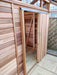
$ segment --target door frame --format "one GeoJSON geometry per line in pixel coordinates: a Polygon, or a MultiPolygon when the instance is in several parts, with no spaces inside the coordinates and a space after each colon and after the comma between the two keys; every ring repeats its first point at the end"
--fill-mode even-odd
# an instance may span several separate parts
{"type": "Polygon", "coordinates": [[[20,18],[21,22],[21,27],[22,39],[22,46],[23,58],[23,63],[24,71],[24,75],[26,75],[26,51],[25,38],[25,31],[24,18],[24,10],[21,10],[20,8],[20,16],[21,20],[20,18]]]}
{"type": "MultiPolygon", "coordinates": [[[[25,37],[25,30],[24,17],[24,10],[21,10],[20,8],[21,21],[21,25],[22,37],[22,44],[23,56],[23,61],[24,71],[24,75],[27,75],[26,70],[26,50],[25,37]]],[[[37,39],[38,37],[37,41],[37,61],[33,66],[30,70],[37,64],[37,62],[41,62],[40,61],[38,58],[40,58],[40,55],[39,50],[40,52],[39,47],[39,43],[40,35],[39,37],[40,33],[39,34],[40,30],[39,28],[40,26],[39,22],[40,24],[39,20],[40,21],[39,17],[40,19],[39,13],[36,14],[38,14],[37,27],[37,39]]],[[[34,11],[34,13],[35,13],[35,12],[34,11]]],[[[29,70],[29,72],[30,72],[30,71],[29,70]]]]}

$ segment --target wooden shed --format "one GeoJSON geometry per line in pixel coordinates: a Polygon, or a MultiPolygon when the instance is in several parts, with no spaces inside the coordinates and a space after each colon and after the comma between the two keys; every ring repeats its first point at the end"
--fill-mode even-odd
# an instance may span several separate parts
{"type": "MultiPolygon", "coordinates": [[[[26,75],[33,67],[36,63],[40,62],[45,55],[47,51],[47,46],[48,26],[49,18],[48,9],[46,9],[39,7],[29,4],[21,2],[22,1],[12,0],[0,0],[0,75],[26,75]],[[28,50],[32,49],[32,52],[33,50],[36,54],[36,61],[29,71],[27,73],[26,68],[26,53],[27,47],[31,47],[28,50]],[[20,8],[23,7],[32,9],[36,10],[33,12],[33,11],[26,11],[20,8]],[[36,12],[35,11],[38,10],[43,11],[48,13],[44,13],[36,12]]],[[[28,60],[30,61],[29,58],[28,60]]]]}

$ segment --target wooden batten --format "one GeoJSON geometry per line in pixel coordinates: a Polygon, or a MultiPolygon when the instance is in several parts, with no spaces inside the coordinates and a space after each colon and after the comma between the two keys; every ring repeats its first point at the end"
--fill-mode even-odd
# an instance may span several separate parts
{"type": "Polygon", "coordinates": [[[44,8],[43,7],[43,0],[40,0],[40,7],[44,8]]]}
{"type": "Polygon", "coordinates": [[[22,10],[20,10],[21,23],[22,36],[22,45],[23,57],[23,61],[24,71],[24,75],[26,75],[26,52],[25,39],[25,31],[24,18],[24,11],[22,10]]]}
{"type": "Polygon", "coordinates": [[[41,58],[40,57],[40,50],[41,52],[40,45],[40,33],[41,35],[40,30],[40,26],[41,24],[40,23],[41,19],[41,15],[39,13],[37,16],[37,62],[40,62],[41,58]]]}
{"type": "Polygon", "coordinates": [[[35,13],[33,13],[33,49],[35,49],[35,13]]]}
{"type": "Polygon", "coordinates": [[[15,28],[16,28],[15,25],[15,20],[14,9],[14,5],[12,3],[12,10],[13,20],[14,32],[15,44],[15,51],[17,64],[17,71],[18,75],[19,75],[19,61],[18,58],[19,60],[18,55],[17,43],[16,31],[15,28]]]}
{"type": "Polygon", "coordinates": [[[20,7],[24,7],[32,9],[37,10],[48,12],[48,10],[40,7],[37,7],[37,6],[26,3],[20,1],[10,0],[0,0],[2,1],[15,4],[15,5],[19,5],[20,7]]]}
{"type": "Polygon", "coordinates": [[[50,3],[46,3],[46,10],[47,8],[49,13],[50,10],[50,3]]]}
{"type": "Polygon", "coordinates": [[[45,36],[46,40],[45,38],[46,42],[45,51],[45,56],[47,52],[47,47],[48,37],[48,33],[49,21],[49,15],[47,13],[47,17],[46,24],[47,24],[46,29],[46,35],[45,36]]]}
{"type": "Polygon", "coordinates": [[[33,4],[39,0],[34,0],[29,4],[33,4]]]}
{"type": "Polygon", "coordinates": [[[55,10],[51,11],[53,10],[49,11],[49,13],[57,13],[57,10],[55,10]]]}

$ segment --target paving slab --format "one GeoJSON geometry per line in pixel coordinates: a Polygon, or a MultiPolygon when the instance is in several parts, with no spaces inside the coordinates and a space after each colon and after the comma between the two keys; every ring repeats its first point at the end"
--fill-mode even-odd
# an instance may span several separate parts
{"type": "Polygon", "coordinates": [[[55,74],[50,72],[38,66],[39,67],[36,67],[33,71],[28,74],[29,75],[57,75],[55,74]]]}
{"type": "Polygon", "coordinates": [[[50,71],[55,73],[56,72],[57,64],[57,57],[47,54],[46,55],[38,65],[39,65],[44,68],[50,71]]]}
{"type": "Polygon", "coordinates": [[[57,57],[55,56],[51,56],[53,55],[46,54],[44,58],[42,59],[40,63],[37,63],[33,69],[32,69],[28,75],[57,75],[57,57]]]}

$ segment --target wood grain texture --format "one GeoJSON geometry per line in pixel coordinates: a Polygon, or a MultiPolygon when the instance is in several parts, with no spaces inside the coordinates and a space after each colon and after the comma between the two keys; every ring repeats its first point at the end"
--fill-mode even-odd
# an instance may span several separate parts
{"type": "Polygon", "coordinates": [[[11,4],[9,3],[5,3],[7,2],[0,1],[0,7],[7,7],[11,8],[11,4]]]}
{"type": "MultiPolygon", "coordinates": [[[[18,5],[14,5],[14,9],[15,21],[15,26],[16,34],[17,42],[17,46],[18,50],[17,48],[18,52],[18,57],[19,63],[18,67],[20,64],[23,64],[23,58],[20,58],[21,54],[22,56],[23,57],[22,53],[23,55],[22,46],[19,45],[22,45],[22,38],[21,34],[22,36],[21,31],[21,23],[20,18],[21,20],[20,15],[20,7],[18,5]],[[21,63],[19,62],[22,61],[21,63]]],[[[22,69],[21,70],[19,66],[19,70],[20,70],[19,74],[24,70],[23,67],[24,69],[23,65],[21,65],[22,69]]],[[[23,72],[23,74],[24,74],[24,73],[23,72]]]]}
{"type": "Polygon", "coordinates": [[[20,14],[21,21],[21,25],[22,31],[22,45],[23,57],[23,61],[24,71],[24,75],[26,75],[26,52],[24,51],[26,51],[25,38],[25,32],[24,19],[24,12],[25,11],[21,10],[20,11],[21,16],[20,14]]]}
{"type": "Polygon", "coordinates": [[[35,13],[33,13],[33,49],[35,49],[35,13]]]}
{"type": "MultiPolygon", "coordinates": [[[[33,40],[31,41],[31,37],[33,37],[33,13],[30,12],[24,12],[25,15],[24,15],[24,18],[25,18],[25,28],[26,28],[26,42],[28,46],[28,42],[32,42],[32,46],[33,46],[33,40]],[[32,16],[31,16],[32,15],[32,16]],[[32,34],[32,35],[31,34],[32,34]]],[[[33,38],[32,39],[33,39],[33,38]]]]}
{"type": "MultiPolygon", "coordinates": [[[[4,2],[0,1],[0,62],[1,60],[0,65],[0,74],[2,75],[6,74],[4,75],[24,75],[24,74],[26,75],[26,70],[25,55],[25,51],[24,53],[25,49],[25,32],[24,28],[25,30],[24,26],[28,26],[27,27],[28,29],[26,34],[30,33],[29,32],[30,27],[30,23],[32,15],[30,15],[30,12],[29,14],[30,16],[27,17],[27,14],[25,14],[25,22],[28,22],[24,25],[24,11],[20,11],[20,6],[22,6],[38,10],[42,10],[47,11],[47,10],[40,8],[31,6],[29,3],[27,7],[27,5],[27,3],[22,4],[24,3],[20,2],[19,4],[19,1],[13,1],[13,4],[11,4],[12,0],[4,0],[2,1],[4,2]],[[6,2],[8,1],[9,3],[6,2]],[[26,4],[25,6],[24,4],[25,4],[26,4]]],[[[35,12],[35,36],[36,34],[35,38],[36,36],[35,46],[35,47],[39,46],[37,44],[37,35],[36,35],[37,33],[37,15],[35,12]]],[[[33,35],[33,29],[31,29],[31,31],[29,41],[28,43],[32,45],[31,46],[33,45],[33,39],[31,38],[35,37],[33,35]]],[[[47,43],[47,35],[45,36],[44,34],[46,42],[44,42],[44,40],[42,42],[42,47],[46,49],[47,45],[43,45],[46,43],[47,43]]],[[[45,29],[45,26],[41,27],[43,28],[42,31],[43,31],[42,36],[41,34],[42,39],[44,39],[43,35],[44,31],[46,31],[45,35],[47,32],[45,29]]],[[[48,21],[46,21],[47,23],[47,27],[48,25],[48,21]]],[[[43,25],[45,24],[46,26],[46,23],[43,23],[43,25]]],[[[44,56],[43,50],[42,51],[42,52],[44,56]]]]}
{"type": "Polygon", "coordinates": [[[6,29],[9,28],[13,28],[13,24],[11,23],[7,23],[9,24],[0,24],[0,30],[6,29]]]}
{"type": "Polygon", "coordinates": [[[6,74],[4,75],[16,75],[17,73],[17,66],[15,53],[15,49],[14,36],[13,26],[12,19],[12,15],[11,11],[12,13],[11,8],[11,4],[10,3],[2,2],[0,0],[0,74],[2,75],[6,74]]]}
{"type": "Polygon", "coordinates": [[[0,16],[1,20],[2,19],[6,18],[4,19],[9,18],[7,19],[12,18],[12,14],[10,13],[2,13],[1,11],[0,16]]]}
{"type": "Polygon", "coordinates": [[[10,33],[1,35],[0,36],[0,40],[8,38],[14,36],[13,32],[10,33]]]}
{"type": "Polygon", "coordinates": [[[13,40],[11,41],[10,41],[6,43],[0,45],[0,50],[9,46],[13,44],[14,44],[14,40],[13,40]],[[2,47],[2,45],[3,45],[3,46],[2,47]]]}
{"type": "Polygon", "coordinates": [[[37,39],[38,39],[38,44],[37,44],[38,50],[40,50],[40,51],[38,51],[39,54],[37,54],[38,55],[38,58],[40,62],[45,55],[47,50],[47,34],[48,34],[48,20],[47,20],[48,19],[48,15],[47,14],[39,14],[39,19],[38,19],[39,21],[38,22],[40,23],[38,25],[40,25],[40,27],[37,28],[40,28],[38,29],[39,31],[38,31],[38,36],[37,39]],[[40,30],[39,29],[40,29],[40,30]]]}
{"type": "Polygon", "coordinates": [[[9,29],[0,30],[0,35],[3,35],[4,34],[13,32],[13,28],[9,28],[9,29]]]}
{"type": "Polygon", "coordinates": [[[16,59],[14,59],[10,62],[4,66],[0,69],[0,73],[2,75],[6,74],[6,75],[10,75],[10,74],[12,75],[12,73],[14,73],[14,72],[17,69],[16,66],[18,66],[16,65],[16,59]],[[15,65],[15,66],[14,66],[15,65]],[[10,68],[11,68],[11,69],[10,68]],[[10,69],[10,70],[9,70],[10,69]],[[15,70],[14,70],[15,69],[15,70]]]}
{"type": "Polygon", "coordinates": [[[0,6],[0,12],[12,13],[11,12],[11,8],[3,7],[0,6]]]}
{"type": "Polygon", "coordinates": [[[12,19],[6,19],[2,18],[4,19],[0,19],[0,24],[12,23],[12,19]]]}
{"type": "Polygon", "coordinates": [[[19,1],[13,0],[14,1],[10,0],[2,0],[5,2],[12,3],[18,5],[22,7],[24,7],[37,10],[48,12],[48,10],[40,7],[37,7],[37,6],[26,3],[22,2],[23,1],[19,1]]]}
{"type": "Polygon", "coordinates": [[[8,37],[10,38],[1,39],[0,41],[0,45],[10,41],[14,40],[14,37],[8,37]]]}
{"type": "Polygon", "coordinates": [[[40,62],[41,58],[41,49],[40,40],[41,40],[40,36],[41,32],[40,32],[41,20],[41,15],[39,13],[37,16],[37,62],[40,62]]]}
{"type": "Polygon", "coordinates": [[[13,19],[14,31],[14,36],[15,42],[14,40],[15,44],[15,52],[17,65],[17,74],[19,75],[20,70],[19,72],[19,66],[18,61],[19,63],[18,57],[18,53],[17,44],[18,46],[17,40],[15,27],[15,20],[14,9],[14,5],[12,3],[12,11],[13,19]]]}

